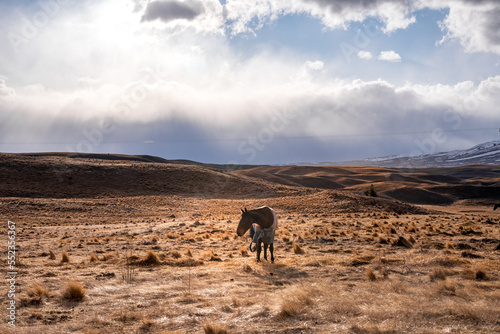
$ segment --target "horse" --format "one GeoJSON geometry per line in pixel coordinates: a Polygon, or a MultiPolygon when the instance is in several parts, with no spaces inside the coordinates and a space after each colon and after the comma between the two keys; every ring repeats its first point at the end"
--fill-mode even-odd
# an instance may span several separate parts
{"type": "Polygon", "coordinates": [[[273,244],[276,228],[277,230],[277,217],[275,212],[272,208],[265,206],[252,210],[242,209],[242,215],[236,231],[238,236],[243,236],[250,228],[250,232],[249,234],[252,239],[249,247],[251,252],[257,250],[257,262],[260,262],[260,256],[262,248],[262,243],[264,243],[264,259],[267,260],[267,248],[269,247],[271,258],[271,262],[274,262],[274,248],[273,244]],[[256,243],[256,249],[252,249],[252,242],[256,243]]]}

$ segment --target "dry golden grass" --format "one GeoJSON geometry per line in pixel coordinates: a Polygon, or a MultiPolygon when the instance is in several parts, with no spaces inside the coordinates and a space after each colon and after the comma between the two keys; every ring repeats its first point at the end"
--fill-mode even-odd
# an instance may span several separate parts
{"type": "Polygon", "coordinates": [[[37,305],[41,304],[45,300],[49,299],[51,296],[51,294],[47,288],[43,285],[37,282],[33,282],[30,286],[26,291],[26,297],[21,298],[21,305],[37,305]]]}
{"type": "Polygon", "coordinates": [[[144,258],[137,262],[138,264],[143,265],[159,265],[161,262],[156,252],[152,250],[149,250],[144,257],[144,258]]]}
{"type": "Polygon", "coordinates": [[[49,259],[51,260],[55,260],[56,258],[56,257],[55,253],[51,250],[49,252],[49,259]]]}
{"type": "Polygon", "coordinates": [[[303,249],[301,248],[299,244],[295,243],[294,244],[293,242],[292,247],[294,254],[303,254],[305,253],[303,249]]]}
{"type": "Polygon", "coordinates": [[[277,316],[282,319],[291,318],[296,317],[305,313],[307,307],[313,304],[313,300],[311,297],[311,291],[304,287],[296,286],[288,288],[284,291],[282,295],[282,299],[279,306],[277,316]]]}
{"type": "Polygon", "coordinates": [[[20,303],[17,323],[20,333],[168,333],[203,332],[207,330],[240,333],[250,330],[256,333],[459,333],[486,334],[499,332],[500,261],[495,250],[500,234],[497,228],[500,218],[476,206],[460,206],[445,208],[452,213],[427,215],[396,214],[380,210],[349,213],[327,210],[330,198],[326,195],[320,198],[278,197],[264,200],[276,209],[280,218],[279,234],[275,240],[275,263],[256,261],[255,256],[248,256],[249,236],[234,237],[240,207],[258,207],[263,200],[205,199],[168,196],[92,199],[9,199],[10,206],[20,205],[24,229],[18,236],[22,249],[23,274],[19,276],[20,303]],[[80,299],[51,298],[50,291],[60,291],[62,297],[68,279],[80,282],[80,299]],[[64,248],[71,253],[71,265],[60,265],[59,261],[47,261],[47,253],[39,250],[53,249],[60,260],[64,248]],[[390,233],[391,227],[403,235],[412,247],[397,246],[398,235],[390,233]],[[54,218],[40,224],[39,217],[42,212],[54,218]],[[33,287],[31,297],[26,294],[35,280],[42,288],[33,287]],[[292,241],[305,252],[297,256],[292,241]],[[133,279],[126,280],[123,275],[129,268],[133,279]],[[299,210],[292,206],[301,201],[306,204],[299,210]],[[192,212],[200,212],[203,216],[193,219],[192,212]],[[165,208],[177,208],[172,212],[165,213],[165,208]],[[98,244],[88,235],[97,236],[98,244]],[[31,226],[36,226],[36,233],[31,233],[31,226]],[[386,238],[386,243],[380,243],[378,238],[386,238]],[[91,262],[94,254],[100,261],[91,262]],[[154,243],[155,235],[162,236],[154,243]],[[177,218],[168,218],[173,212],[177,218]]]}
{"type": "Polygon", "coordinates": [[[204,333],[207,334],[226,334],[230,333],[228,329],[223,325],[215,322],[206,322],[203,326],[204,333]]]}
{"type": "Polygon", "coordinates": [[[178,259],[183,256],[181,254],[179,251],[175,250],[170,253],[173,258],[176,259],[178,259]]]}
{"type": "Polygon", "coordinates": [[[373,272],[371,268],[367,268],[365,271],[365,273],[367,277],[370,281],[376,281],[377,279],[377,277],[374,272],[373,272]]]}
{"type": "Polygon", "coordinates": [[[68,281],[62,294],[62,297],[67,300],[76,301],[82,301],[84,298],[87,292],[86,290],[81,283],[74,281],[68,281]]]}
{"type": "Polygon", "coordinates": [[[70,260],[69,256],[67,252],[63,251],[61,255],[61,263],[69,263],[70,261],[70,260]]]}
{"type": "Polygon", "coordinates": [[[93,253],[92,255],[91,253],[89,260],[90,262],[94,262],[98,261],[98,257],[97,254],[93,253]]]}

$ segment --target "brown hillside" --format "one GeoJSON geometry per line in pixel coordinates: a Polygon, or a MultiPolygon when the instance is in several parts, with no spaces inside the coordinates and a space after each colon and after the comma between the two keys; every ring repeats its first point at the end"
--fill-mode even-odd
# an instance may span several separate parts
{"type": "Polygon", "coordinates": [[[438,168],[407,169],[364,167],[323,167],[301,166],[261,166],[250,169],[236,171],[232,173],[286,185],[292,185],[325,189],[347,190],[360,194],[373,183],[380,197],[398,200],[414,204],[445,205],[451,204],[459,200],[472,199],[485,199],[492,202],[500,200],[500,166],[474,166],[438,168]]]}
{"type": "Polygon", "coordinates": [[[286,191],[286,187],[273,185],[256,180],[249,180],[244,177],[225,173],[218,170],[194,165],[185,165],[154,162],[155,160],[133,156],[105,155],[94,155],[87,157],[62,154],[25,155],[11,154],[0,154],[0,171],[2,178],[0,185],[0,197],[26,197],[65,198],[107,196],[173,195],[184,194],[192,196],[208,197],[238,197],[250,195],[257,197],[274,197],[282,191],[286,191]]]}

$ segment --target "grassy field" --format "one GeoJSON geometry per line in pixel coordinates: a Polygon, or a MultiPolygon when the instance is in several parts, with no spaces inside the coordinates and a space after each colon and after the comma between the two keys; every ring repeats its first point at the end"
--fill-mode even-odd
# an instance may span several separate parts
{"type": "MultiPolygon", "coordinates": [[[[267,184],[265,190],[277,192],[271,197],[242,195],[237,199],[183,195],[97,196],[67,197],[3,196],[0,203],[2,244],[7,245],[7,219],[16,222],[17,269],[16,286],[16,328],[7,325],[8,283],[0,285],[2,303],[0,333],[368,333],[500,333],[500,214],[489,205],[459,201],[451,205],[431,206],[412,206],[389,199],[374,199],[333,190],[282,188],[267,184]],[[275,209],[280,220],[275,243],[275,263],[256,262],[255,254],[248,251],[249,238],[235,236],[241,207],[253,208],[267,204],[275,209]]],[[[0,261],[2,268],[8,268],[5,252],[0,261]]]]}
{"type": "MultiPolygon", "coordinates": [[[[457,333],[494,333],[500,331],[500,264],[498,246],[500,217],[486,208],[456,207],[454,213],[423,215],[399,215],[387,212],[331,214],[324,212],[308,214],[278,210],[279,220],[275,263],[256,263],[255,254],[247,252],[248,239],[236,237],[235,231],[239,216],[229,208],[252,207],[267,200],[206,200],[178,198],[133,197],[128,198],[93,200],[10,199],[8,205],[22,208],[17,220],[18,262],[18,305],[16,322],[19,333],[176,333],[457,333]]],[[[2,332],[10,332],[6,324],[1,327],[2,332]]],[[[5,283],[0,294],[7,296],[5,283]]]]}

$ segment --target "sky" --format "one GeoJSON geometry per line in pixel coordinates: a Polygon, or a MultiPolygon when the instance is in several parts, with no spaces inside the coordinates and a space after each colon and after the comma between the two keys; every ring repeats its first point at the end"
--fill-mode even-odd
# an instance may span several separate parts
{"type": "Polygon", "coordinates": [[[392,155],[418,155],[465,148],[500,138],[500,1],[492,0],[156,0],[0,0],[0,152],[58,152],[148,154],[170,159],[188,159],[202,162],[248,164],[289,164],[303,162],[336,162],[392,155]]]}

